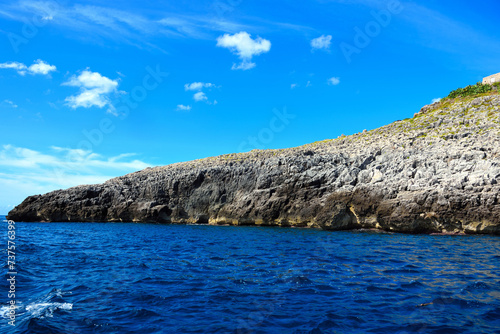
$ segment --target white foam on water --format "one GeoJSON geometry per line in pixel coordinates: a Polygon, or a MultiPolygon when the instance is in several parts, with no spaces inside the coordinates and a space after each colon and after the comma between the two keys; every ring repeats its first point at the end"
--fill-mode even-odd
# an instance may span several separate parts
{"type": "MultiPolygon", "coordinates": [[[[49,302],[54,297],[58,297],[62,299],[63,295],[71,294],[71,292],[65,292],[60,289],[54,288],[47,295],[42,298],[38,298],[38,300],[29,302],[25,307],[21,301],[16,301],[14,309],[17,318],[38,318],[53,317],[53,312],[58,309],[68,311],[73,309],[73,303],[49,302]]],[[[9,303],[0,306],[0,318],[9,319],[12,309],[9,303]]]]}
{"type": "MultiPolygon", "coordinates": [[[[5,305],[0,307],[0,317],[5,318],[5,319],[9,318],[9,314],[11,310],[11,307],[9,306],[5,306],[5,305]]],[[[22,307],[17,305],[13,308],[16,310],[16,314],[18,314],[18,309],[21,309],[22,307]]]]}
{"type": "MultiPolygon", "coordinates": [[[[15,308],[14,306],[16,317],[21,317],[28,316],[28,318],[38,318],[53,317],[53,312],[58,309],[68,311],[73,309],[73,303],[41,302],[34,302],[29,304],[25,307],[20,303],[16,303],[15,308]]],[[[9,319],[10,313],[12,309],[9,305],[2,305],[0,308],[0,317],[5,319],[9,319]]]]}
{"type": "Polygon", "coordinates": [[[73,304],[69,303],[32,303],[26,306],[26,311],[31,313],[31,317],[42,318],[46,316],[48,317],[52,317],[54,311],[58,309],[65,310],[70,310],[73,308],[73,304]]]}

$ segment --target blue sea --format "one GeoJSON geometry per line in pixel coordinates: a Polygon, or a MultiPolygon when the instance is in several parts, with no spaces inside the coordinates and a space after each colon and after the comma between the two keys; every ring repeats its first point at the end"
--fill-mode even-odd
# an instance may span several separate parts
{"type": "Polygon", "coordinates": [[[0,285],[1,333],[323,333],[500,333],[500,238],[493,236],[441,236],[390,234],[367,231],[331,232],[307,229],[189,225],[167,225],[120,223],[16,223],[15,278],[16,326],[9,325],[9,290],[7,258],[7,222],[1,222],[4,275],[0,285]]]}

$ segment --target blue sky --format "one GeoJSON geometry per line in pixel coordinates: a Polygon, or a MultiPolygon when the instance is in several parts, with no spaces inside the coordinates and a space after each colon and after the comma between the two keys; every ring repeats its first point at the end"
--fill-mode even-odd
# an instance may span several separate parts
{"type": "Polygon", "coordinates": [[[0,147],[0,214],[6,213],[27,196],[81,184],[96,183],[147,167],[254,149],[285,148],[375,128],[399,119],[410,117],[424,105],[456,88],[477,82],[487,75],[500,72],[500,33],[498,29],[499,1],[485,0],[479,4],[469,1],[392,1],[370,0],[250,1],[246,0],[186,1],[121,1],[117,4],[107,1],[2,1],[0,9],[0,116],[2,127],[0,147]]]}

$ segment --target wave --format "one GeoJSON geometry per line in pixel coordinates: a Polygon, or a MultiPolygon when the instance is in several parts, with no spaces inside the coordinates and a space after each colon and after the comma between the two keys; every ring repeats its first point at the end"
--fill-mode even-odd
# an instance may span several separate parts
{"type": "MultiPolygon", "coordinates": [[[[70,303],[59,303],[55,302],[53,303],[31,303],[25,306],[22,305],[22,304],[15,307],[17,317],[39,318],[41,319],[47,317],[53,317],[54,311],[58,310],[63,310],[67,311],[72,310],[74,304],[70,303]]],[[[10,306],[1,306],[0,311],[0,316],[5,319],[9,318],[10,306]]]]}
{"type": "Polygon", "coordinates": [[[33,303],[26,306],[26,311],[31,313],[31,317],[41,318],[46,317],[52,317],[54,311],[58,309],[63,310],[72,310],[74,304],[70,303],[33,303]]]}

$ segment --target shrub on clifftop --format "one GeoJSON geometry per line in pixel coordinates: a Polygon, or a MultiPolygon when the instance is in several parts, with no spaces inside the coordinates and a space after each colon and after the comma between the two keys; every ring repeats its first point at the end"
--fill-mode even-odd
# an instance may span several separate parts
{"type": "Polygon", "coordinates": [[[446,98],[450,98],[450,99],[454,98],[461,97],[473,96],[481,94],[486,93],[492,90],[492,86],[488,84],[483,84],[478,82],[476,85],[470,85],[464,88],[459,88],[451,92],[446,98]]]}

